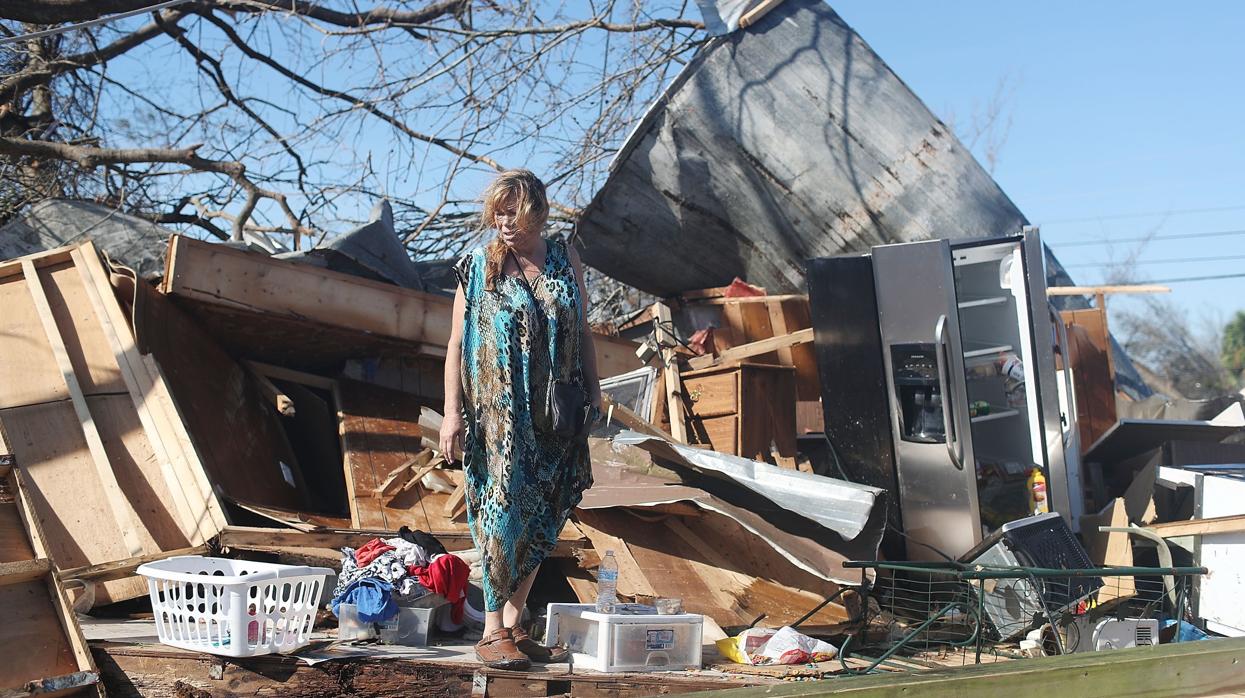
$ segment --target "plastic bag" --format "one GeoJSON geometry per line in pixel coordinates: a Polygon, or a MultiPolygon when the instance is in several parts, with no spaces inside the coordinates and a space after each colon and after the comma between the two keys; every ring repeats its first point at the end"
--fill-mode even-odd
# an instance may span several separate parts
{"type": "Polygon", "coordinates": [[[739,664],[753,664],[752,655],[760,650],[764,645],[778,631],[768,628],[752,628],[744,631],[735,636],[717,640],[715,645],[724,658],[739,664]]]}
{"type": "Polygon", "coordinates": [[[784,627],[780,629],[756,628],[746,630],[738,635],[720,640],[715,643],[720,653],[726,658],[736,663],[753,665],[764,664],[796,664],[833,659],[839,650],[829,643],[806,636],[790,627],[784,627]]]}
{"type": "Polygon", "coordinates": [[[788,626],[780,629],[765,643],[759,654],[777,664],[799,664],[820,661],[827,661],[837,655],[838,649],[830,643],[807,636],[788,626]]]}

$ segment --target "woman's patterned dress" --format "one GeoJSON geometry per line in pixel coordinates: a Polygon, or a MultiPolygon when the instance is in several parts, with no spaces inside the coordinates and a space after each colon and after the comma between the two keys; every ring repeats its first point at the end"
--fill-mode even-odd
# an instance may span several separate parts
{"type": "Polygon", "coordinates": [[[532,297],[519,278],[502,275],[491,292],[485,289],[485,250],[472,250],[454,266],[466,300],[462,342],[462,381],[466,430],[464,454],[468,520],[476,547],[482,551],[486,610],[499,611],[521,583],[551,552],[570,512],[592,481],[590,461],[585,445],[543,433],[533,423],[530,394],[542,405],[553,363],[555,377],[582,385],[581,349],[583,304],[565,242],[548,240],[544,272],[529,284],[544,311],[547,328],[533,331],[540,318],[532,306],[532,297]]]}

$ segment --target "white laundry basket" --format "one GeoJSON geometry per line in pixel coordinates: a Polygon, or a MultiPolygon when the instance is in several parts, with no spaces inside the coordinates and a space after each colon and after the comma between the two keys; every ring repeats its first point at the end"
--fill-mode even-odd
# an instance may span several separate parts
{"type": "Polygon", "coordinates": [[[177,556],[139,566],[137,573],[147,578],[159,641],[175,647],[232,657],[245,657],[293,651],[309,643],[319,599],[327,578],[336,573],[329,568],[296,566],[197,556],[177,556]]]}

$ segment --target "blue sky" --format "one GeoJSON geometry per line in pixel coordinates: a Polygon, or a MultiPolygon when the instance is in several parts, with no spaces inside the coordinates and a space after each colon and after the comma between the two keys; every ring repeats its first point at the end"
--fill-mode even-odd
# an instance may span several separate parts
{"type": "MultiPolygon", "coordinates": [[[[1137,243],[1073,246],[1065,243],[1236,230],[1245,228],[1245,2],[987,2],[979,0],[948,2],[840,0],[830,3],[936,114],[963,122],[987,105],[1001,79],[1008,84],[1006,106],[1012,122],[993,174],[1066,266],[1118,260],[1137,250],[1137,243]]],[[[1140,278],[1155,279],[1245,273],[1245,234],[1195,239],[1153,240],[1137,253],[1137,260],[1163,262],[1136,266],[1140,278]],[[1216,256],[1218,261],[1181,263],[1169,260],[1216,256]]],[[[1172,284],[1172,300],[1201,321],[1204,315],[1220,324],[1245,307],[1245,278],[1172,284]]],[[[1093,267],[1070,268],[1078,283],[1101,283],[1104,271],[1093,267]]]]}

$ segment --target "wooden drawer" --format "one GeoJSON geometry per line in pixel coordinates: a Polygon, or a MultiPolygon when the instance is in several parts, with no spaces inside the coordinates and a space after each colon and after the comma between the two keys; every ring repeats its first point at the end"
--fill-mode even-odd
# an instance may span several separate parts
{"type": "Polygon", "coordinates": [[[699,417],[713,417],[737,413],[739,409],[738,394],[739,374],[735,369],[716,373],[688,378],[684,382],[684,391],[690,401],[692,412],[699,417]]]}
{"type": "Polygon", "coordinates": [[[738,417],[734,415],[705,418],[701,417],[695,417],[689,420],[689,440],[695,444],[707,445],[712,450],[724,453],[734,454],[738,452],[738,417]]]}

